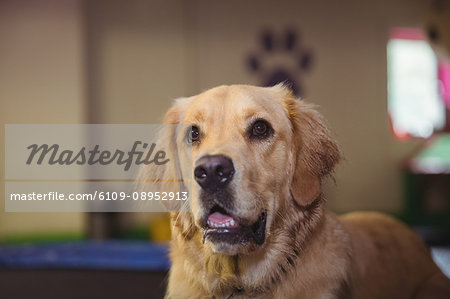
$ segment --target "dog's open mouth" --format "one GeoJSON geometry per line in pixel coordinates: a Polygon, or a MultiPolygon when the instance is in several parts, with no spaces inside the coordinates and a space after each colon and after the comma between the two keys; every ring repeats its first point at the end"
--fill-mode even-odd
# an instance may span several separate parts
{"type": "Polygon", "coordinates": [[[266,216],[265,210],[261,213],[256,222],[250,225],[245,225],[240,222],[218,205],[215,205],[210,211],[207,218],[204,229],[203,242],[207,239],[212,242],[225,242],[231,244],[240,244],[244,245],[249,242],[252,241],[259,246],[263,244],[265,240],[266,216]]]}

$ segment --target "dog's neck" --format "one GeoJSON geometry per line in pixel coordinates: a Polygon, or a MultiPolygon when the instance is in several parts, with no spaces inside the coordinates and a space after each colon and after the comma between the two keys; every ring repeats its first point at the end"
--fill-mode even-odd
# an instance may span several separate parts
{"type": "Polygon", "coordinates": [[[261,294],[269,294],[274,292],[276,288],[281,286],[287,274],[296,271],[296,266],[313,231],[317,231],[319,229],[323,213],[322,196],[306,207],[296,206],[285,207],[291,212],[277,213],[276,218],[272,221],[273,224],[266,247],[253,254],[238,257],[240,287],[243,293],[247,293],[249,297],[256,297],[261,294]]]}

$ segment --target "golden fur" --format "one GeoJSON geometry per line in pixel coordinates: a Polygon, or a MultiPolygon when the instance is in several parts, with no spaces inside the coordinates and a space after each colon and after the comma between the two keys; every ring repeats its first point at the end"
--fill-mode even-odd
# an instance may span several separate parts
{"type": "Polygon", "coordinates": [[[289,90],[281,85],[269,88],[238,85],[216,87],[194,97],[178,99],[166,115],[165,123],[174,125],[161,132],[161,140],[173,162],[159,174],[166,178],[180,178],[185,181],[179,187],[189,190],[192,199],[181,208],[190,212],[172,212],[172,236],[170,256],[172,262],[166,298],[397,298],[450,298],[448,280],[433,262],[429,251],[420,239],[404,225],[389,217],[376,213],[353,213],[340,218],[325,210],[321,186],[322,180],[331,173],[341,156],[338,146],[332,138],[321,117],[310,104],[295,99],[289,90]],[[232,209],[235,216],[249,223],[255,222],[262,210],[268,211],[264,242],[260,247],[253,243],[230,245],[203,240],[202,216],[205,212],[200,197],[201,188],[191,180],[193,166],[201,156],[217,154],[226,155],[232,159],[236,171],[229,187],[236,194],[232,209]],[[250,141],[245,130],[253,120],[263,118],[271,124],[275,132],[271,138],[262,142],[250,141]],[[201,127],[202,139],[197,145],[186,144],[185,130],[193,125],[201,127]],[[188,162],[191,154],[193,165],[188,162]]]}

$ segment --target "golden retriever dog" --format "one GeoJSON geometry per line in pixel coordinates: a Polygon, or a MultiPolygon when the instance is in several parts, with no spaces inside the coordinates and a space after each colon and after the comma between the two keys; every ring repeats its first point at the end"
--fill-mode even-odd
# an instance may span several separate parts
{"type": "Polygon", "coordinates": [[[429,250],[417,235],[405,225],[390,217],[378,213],[360,212],[339,217],[326,210],[321,186],[324,179],[332,173],[342,154],[319,113],[309,104],[295,98],[287,87],[280,85],[267,88],[243,85],[219,86],[190,98],[178,99],[165,117],[165,123],[172,125],[162,131],[160,140],[173,162],[162,170],[164,178],[183,178],[179,188],[190,191],[190,200],[184,204],[184,211],[172,213],[171,267],[166,298],[385,298],[450,298],[449,281],[433,261],[429,250]]]}

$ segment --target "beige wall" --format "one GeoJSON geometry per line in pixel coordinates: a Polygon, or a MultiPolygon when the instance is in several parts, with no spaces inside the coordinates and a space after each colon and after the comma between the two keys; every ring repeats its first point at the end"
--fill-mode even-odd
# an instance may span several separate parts
{"type": "MultiPolygon", "coordinates": [[[[87,62],[88,72],[88,102],[95,102],[95,111],[89,121],[96,123],[115,123],[119,124],[130,123],[161,123],[166,110],[170,107],[172,99],[185,95],[189,76],[185,66],[189,58],[186,52],[187,44],[184,30],[184,6],[182,0],[130,1],[126,2],[120,1],[99,0],[85,2],[86,39],[88,52],[87,62]]],[[[121,227],[131,227],[135,225],[148,225],[149,219],[163,217],[158,213],[129,213],[120,215],[121,227]]],[[[103,223],[96,214],[91,223],[103,223]]],[[[93,235],[98,235],[94,230],[93,235]]]]}
{"type": "Polygon", "coordinates": [[[98,102],[100,108],[93,119],[97,122],[110,123],[156,123],[160,122],[165,111],[169,107],[171,99],[184,95],[186,91],[186,77],[185,62],[189,59],[185,54],[185,44],[183,24],[183,1],[178,0],[136,1],[104,1],[86,1],[86,8],[87,39],[89,52],[88,65],[91,82],[90,91],[91,100],[98,102]]]}
{"type": "Polygon", "coordinates": [[[0,238],[18,233],[82,231],[84,223],[83,215],[78,213],[4,213],[4,124],[25,123],[30,124],[61,123],[79,123],[84,121],[83,68],[82,19],[80,3],[76,0],[61,1],[55,0],[45,0],[43,1],[0,1],[0,119],[2,127],[0,135],[0,167],[1,171],[0,198],[0,238]]]}
{"type": "Polygon", "coordinates": [[[302,43],[314,51],[316,59],[312,72],[303,75],[308,99],[320,105],[320,111],[325,115],[341,146],[346,158],[337,171],[337,186],[328,188],[330,206],[337,211],[348,211],[358,209],[374,209],[396,213],[401,207],[401,178],[399,170],[403,157],[417,145],[413,142],[401,143],[393,139],[388,123],[387,110],[386,45],[389,29],[394,26],[421,26],[421,15],[424,9],[421,1],[359,1],[355,0],[335,1],[197,1],[152,2],[136,1],[125,9],[114,1],[95,2],[96,13],[94,18],[101,29],[95,32],[100,59],[97,69],[103,80],[97,90],[104,105],[102,120],[109,122],[158,122],[170,103],[170,98],[197,93],[208,88],[223,84],[242,83],[259,84],[258,78],[247,69],[245,61],[249,54],[259,50],[258,35],[265,28],[272,28],[280,34],[288,27],[298,29],[302,35],[302,43]]]}
{"type": "Polygon", "coordinates": [[[258,79],[244,67],[244,58],[259,46],[257,38],[262,29],[269,27],[282,34],[287,28],[297,28],[301,33],[303,46],[313,49],[316,59],[312,71],[302,76],[307,92],[306,100],[316,103],[327,119],[339,142],[346,158],[341,164],[336,174],[337,186],[328,186],[329,207],[340,212],[362,209],[372,209],[398,213],[402,203],[400,167],[403,158],[416,145],[410,142],[402,144],[393,138],[388,124],[387,109],[386,45],[389,29],[393,26],[420,26],[423,8],[419,1],[366,1],[347,0],[343,1],[280,1],[276,4],[272,1],[195,1],[196,5],[190,9],[196,51],[197,90],[202,90],[216,85],[242,82],[258,84],[258,79]]]}
{"type": "Polygon", "coordinates": [[[346,158],[337,171],[337,186],[328,188],[330,207],[339,212],[361,209],[373,209],[397,213],[401,209],[402,199],[401,178],[399,168],[405,155],[415,148],[417,142],[400,143],[393,138],[388,124],[387,109],[386,45],[389,29],[394,26],[421,26],[421,15],[424,9],[421,1],[359,1],[355,0],[335,1],[276,1],[222,1],[211,1],[197,0],[187,10],[189,40],[194,54],[191,58],[192,75],[196,80],[189,90],[194,93],[220,84],[243,83],[259,84],[257,78],[246,69],[245,60],[249,54],[259,50],[258,35],[264,28],[273,28],[275,32],[282,33],[287,28],[296,28],[301,32],[302,42],[307,48],[313,49],[316,58],[314,67],[310,73],[303,75],[308,100],[320,105],[320,111],[325,115],[341,146],[346,158]]]}
{"type": "MultiPolygon", "coordinates": [[[[205,0],[135,1],[55,1],[45,0],[38,3],[9,1],[0,8],[1,56],[0,80],[1,116],[2,123],[76,123],[87,119],[92,122],[113,123],[159,123],[173,98],[190,95],[220,84],[242,83],[259,84],[258,78],[247,69],[245,61],[249,54],[259,50],[258,35],[265,28],[269,27],[280,33],[287,27],[298,29],[302,37],[301,42],[315,53],[315,62],[311,73],[301,74],[307,93],[307,100],[319,104],[342,148],[346,158],[337,171],[337,186],[328,186],[330,207],[339,212],[360,209],[374,209],[396,213],[401,207],[401,180],[399,169],[403,157],[417,145],[412,142],[400,143],[392,137],[387,119],[386,45],[389,28],[393,26],[420,26],[424,2],[419,0],[373,1],[344,0],[340,1],[209,1],[205,0]],[[83,59],[84,48],[87,54],[83,59]]],[[[6,215],[2,212],[0,219],[0,232],[8,232],[42,223],[41,227],[46,229],[58,222],[60,227],[81,227],[81,215],[6,215]]],[[[263,61],[270,64],[270,57],[263,61]]]]}

